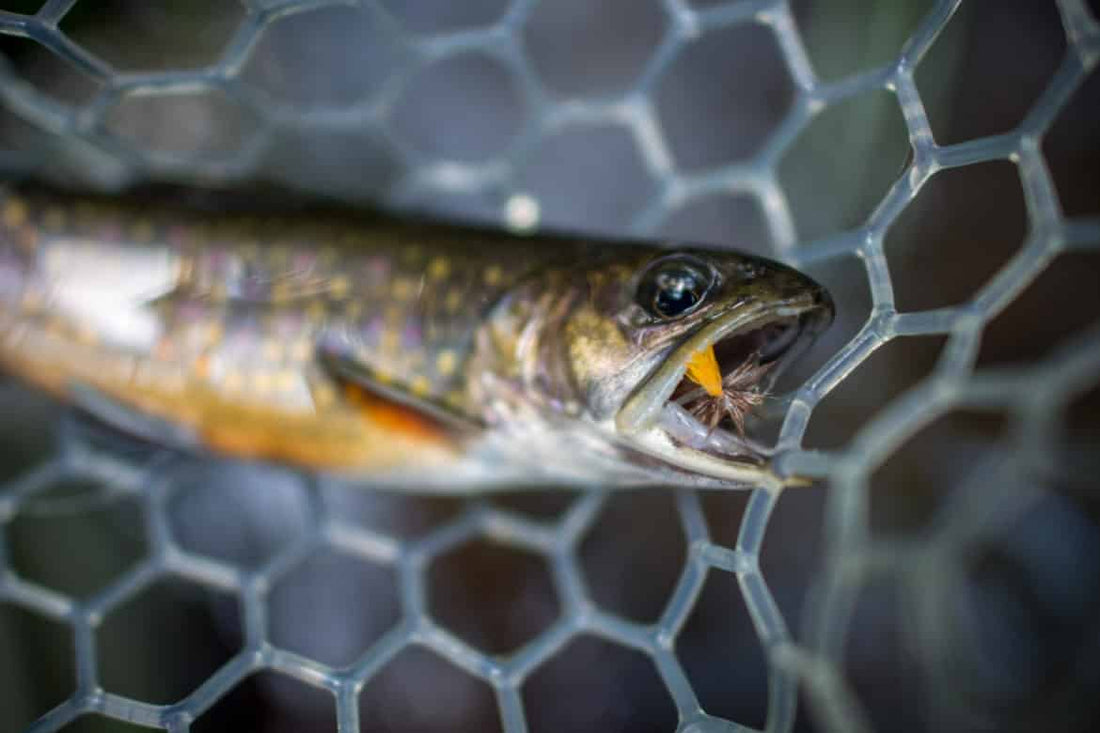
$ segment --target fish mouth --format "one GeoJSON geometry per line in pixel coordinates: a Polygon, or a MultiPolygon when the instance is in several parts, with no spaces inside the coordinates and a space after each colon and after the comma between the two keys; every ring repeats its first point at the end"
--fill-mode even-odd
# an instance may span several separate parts
{"type": "MultiPolygon", "coordinates": [[[[741,380],[735,387],[751,400],[751,405],[761,402],[785,366],[792,362],[832,322],[833,306],[822,290],[805,297],[770,306],[758,304],[739,307],[707,323],[686,337],[629,397],[615,417],[615,428],[627,443],[665,461],[695,472],[722,478],[744,479],[748,468],[757,470],[766,463],[769,450],[744,435],[728,411],[707,412],[716,400],[687,375],[689,363],[697,353],[712,347],[725,387],[733,386],[730,380],[741,380]]],[[[741,417],[751,416],[751,409],[745,409],[741,417]]]]}

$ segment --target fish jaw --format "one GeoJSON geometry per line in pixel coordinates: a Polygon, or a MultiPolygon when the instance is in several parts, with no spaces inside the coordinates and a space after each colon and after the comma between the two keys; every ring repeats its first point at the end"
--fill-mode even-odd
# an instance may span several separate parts
{"type": "MultiPolygon", "coordinates": [[[[702,360],[719,345],[740,338],[752,339],[772,328],[787,340],[777,353],[769,355],[776,364],[790,361],[796,344],[806,344],[832,322],[833,305],[822,290],[778,304],[752,303],[735,309],[692,332],[661,362],[624,403],[609,426],[623,445],[690,473],[739,482],[757,484],[774,480],[760,447],[719,430],[709,429],[673,401],[674,393],[685,379],[699,385],[708,396],[714,396],[708,386],[694,379],[693,372],[702,360]]],[[[768,349],[766,341],[759,346],[768,349]]]]}

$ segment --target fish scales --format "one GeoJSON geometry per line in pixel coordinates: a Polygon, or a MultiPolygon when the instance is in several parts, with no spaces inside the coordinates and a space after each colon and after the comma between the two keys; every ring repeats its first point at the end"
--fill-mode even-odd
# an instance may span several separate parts
{"type": "MultiPolygon", "coordinates": [[[[198,446],[229,454],[368,475],[431,473],[488,485],[494,459],[504,463],[495,474],[510,481],[543,474],[546,461],[595,453],[586,477],[655,474],[650,464],[668,463],[615,437],[608,442],[597,435],[646,374],[675,349],[670,336],[654,347],[654,330],[629,330],[636,313],[618,302],[650,261],[665,254],[660,248],[563,238],[522,238],[485,230],[400,221],[366,214],[229,214],[28,189],[0,194],[0,363],[23,378],[118,424],[179,427],[198,446]]],[[[808,281],[796,274],[783,287],[806,290],[808,281]]],[[[675,338],[684,322],[665,329],[675,338]]]]}
{"type": "MultiPolygon", "coordinates": [[[[337,444],[349,412],[346,396],[332,375],[317,362],[317,350],[323,341],[358,361],[378,382],[464,412],[463,367],[482,312],[540,258],[524,257],[472,232],[440,238],[441,229],[351,217],[343,222],[321,222],[293,217],[204,215],[170,207],[126,207],[106,199],[71,199],[51,193],[21,192],[5,199],[0,225],[0,277],[3,283],[4,362],[47,388],[63,393],[66,381],[76,380],[167,418],[201,424],[203,416],[188,416],[188,403],[206,406],[207,422],[214,416],[240,422],[239,437],[223,436],[233,452],[281,455],[291,450],[259,437],[285,418],[323,436],[330,425],[337,444]]],[[[316,450],[318,464],[329,464],[328,450],[316,450]]]]}
{"type": "Polygon", "coordinates": [[[228,376],[230,384],[269,403],[294,404],[310,400],[300,389],[268,389],[279,384],[326,385],[314,362],[314,350],[323,334],[340,334],[379,379],[442,401],[455,392],[474,329],[485,309],[533,263],[530,251],[520,261],[512,250],[472,235],[440,237],[433,227],[376,225],[369,220],[324,225],[283,217],[214,217],[170,209],[128,209],[102,201],[65,202],[49,195],[25,195],[6,201],[3,236],[7,276],[18,288],[4,293],[7,314],[44,327],[53,307],[78,299],[77,307],[93,307],[98,299],[117,310],[125,306],[140,311],[140,322],[98,323],[74,313],[69,326],[94,330],[94,337],[130,346],[133,359],[154,361],[167,360],[194,365],[196,378],[219,390],[228,376]],[[117,280],[128,280],[132,298],[123,302],[117,280]],[[154,281],[134,282],[144,272],[154,281]]]}

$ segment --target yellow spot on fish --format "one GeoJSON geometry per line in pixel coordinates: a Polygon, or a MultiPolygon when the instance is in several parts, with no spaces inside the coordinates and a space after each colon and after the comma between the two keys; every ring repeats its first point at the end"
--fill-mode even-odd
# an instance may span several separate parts
{"type": "Polygon", "coordinates": [[[40,310],[43,306],[43,299],[41,293],[35,289],[28,289],[23,291],[20,306],[23,310],[32,312],[40,310]]]}
{"type": "Polygon", "coordinates": [[[443,376],[449,376],[453,374],[456,367],[457,360],[453,351],[448,350],[444,350],[437,355],[436,364],[436,369],[439,374],[443,376]]]}
{"type": "Polygon", "coordinates": [[[66,253],[62,247],[52,246],[45,249],[45,259],[48,270],[61,271],[68,265],[66,253]]]}
{"type": "Polygon", "coordinates": [[[495,286],[499,284],[503,276],[501,268],[495,264],[485,269],[483,276],[485,284],[489,286],[495,286]]]}
{"type": "Polygon", "coordinates": [[[64,209],[57,206],[51,206],[45,211],[42,221],[44,229],[48,231],[55,232],[60,230],[65,226],[66,216],[64,209]]]}
{"type": "Polygon", "coordinates": [[[242,391],[244,387],[244,381],[243,377],[239,371],[232,370],[225,373],[223,377],[221,385],[224,390],[234,393],[238,393],[242,391]]]}
{"type": "Polygon", "coordinates": [[[208,345],[217,345],[224,339],[224,327],[219,323],[213,322],[206,327],[205,336],[205,340],[208,345]]]}
{"type": "Polygon", "coordinates": [[[320,408],[324,408],[332,406],[336,400],[336,394],[334,389],[330,385],[324,384],[313,386],[312,394],[315,405],[320,408]]]}
{"type": "Polygon", "coordinates": [[[153,357],[158,360],[167,360],[173,357],[174,347],[172,341],[166,338],[164,338],[157,343],[153,349],[153,357]]]}
{"type": "Polygon", "coordinates": [[[255,391],[261,394],[269,393],[272,389],[273,381],[271,374],[264,372],[256,372],[252,378],[252,386],[255,391]]]}
{"type": "Polygon", "coordinates": [[[452,289],[446,294],[444,305],[448,313],[456,313],[462,304],[463,299],[463,295],[461,291],[457,289],[452,289]]]}
{"type": "Polygon", "coordinates": [[[383,386],[391,384],[393,380],[392,376],[388,373],[379,371],[374,371],[371,375],[372,380],[383,386]]]}
{"type": "Polygon", "coordinates": [[[98,215],[98,211],[96,206],[90,202],[83,201],[76,204],[75,210],[77,220],[86,225],[91,223],[98,215]]]}
{"type": "Polygon", "coordinates": [[[76,327],[76,337],[78,342],[87,345],[95,345],[98,341],[98,334],[95,330],[84,324],[81,324],[76,327]]]}
{"type": "Polygon", "coordinates": [[[26,336],[29,330],[28,326],[24,323],[16,323],[12,325],[5,323],[5,328],[0,329],[0,338],[6,346],[13,347],[22,341],[26,336]]]}
{"type": "Polygon", "coordinates": [[[148,243],[152,241],[154,236],[154,228],[151,221],[144,219],[137,219],[130,228],[129,235],[132,240],[139,243],[148,243]]]}
{"type": "Polygon", "coordinates": [[[714,352],[713,345],[708,345],[703,349],[695,352],[687,363],[687,375],[689,379],[704,388],[709,395],[716,397],[723,395],[722,378],[714,352]]]}
{"type": "Polygon", "coordinates": [[[381,347],[383,352],[389,354],[394,354],[398,351],[400,344],[400,339],[398,334],[394,331],[384,331],[381,336],[381,347]]]}
{"type": "Polygon", "coordinates": [[[28,208],[25,202],[21,199],[13,197],[6,201],[3,207],[2,214],[0,214],[4,225],[10,228],[16,228],[21,226],[26,222],[28,214],[28,208]]]}
{"type": "Polygon", "coordinates": [[[348,277],[342,276],[337,276],[330,281],[329,290],[332,296],[336,298],[345,298],[350,290],[348,277]]]}
{"type": "Polygon", "coordinates": [[[278,390],[285,392],[292,390],[298,382],[298,374],[290,370],[286,370],[278,373],[273,379],[278,390]]]}
{"type": "MultiPolygon", "coordinates": [[[[180,257],[179,274],[178,272],[177,282],[179,286],[193,287],[195,282],[195,276],[196,266],[194,257],[180,257]]],[[[167,303],[167,300],[162,300],[157,303],[167,303]]]]}
{"type": "Polygon", "coordinates": [[[65,322],[58,317],[47,315],[46,330],[48,334],[55,337],[60,336],[67,331],[65,322]]]}
{"type": "Polygon", "coordinates": [[[408,278],[400,277],[393,280],[392,291],[393,297],[399,300],[406,300],[414,293],[414,286],[408,278]]]}
{"type": "Polygon", "coordinates": [[[262,343],[261,352],[264,360],[270,362],[277,362],[282,361],[284,353],[283,345],[273,339],[267,339],[262,343]]]}
{"type": "Polygon", "coordinates": [[[317,322],[324,320],[327,314],[327,310],[323,302],[318,300],[314,300],[307,306],[306,313],[307,317],[312,321],[317,322]]]}
{"type": "Polygon", "coordinates": [[[279,304],[284,304],[289,301],[291,294],[291,290],[288,284],[284,283],[275,283],[271,289],[271,298],[274,303],[279,304]]]}
{"type": "Polygon", "coordinates": [[[431,387],[430,381],[425,376],[417,376],[410,382],[410,390],[412,394],[418,397],[424,397],[429,394],[431,387]]]}
{"type": "Polygon", "coordinates": [[[185,243],[192,246],[196,246],[210,240],[210,227],[204,224],[195,224],[184,229],[182,238],[185,243]]]}
{"type": "Polygon", "coordinates": [[[297,362],[305,362],[311,358],[313,351],[311,343],[305,340],[299,340],[290,346],[290,355],[292,359],[297,362]]]}
{"type": "Polygon", "coordinates": [[[450,261],[445,257],[439,256],[432,259],[428,266],[428,274],[431,279],[438,281],[444,280],[450,275],[450,261]]]}
{"type": "Polygon", "coordinates": [[[36,248],[38,244],[38,235],[36,230],[31,228],[23,228],[16,233],[18,246],[27,252],[33,252],[36,248]]]}
{"type": "Polygon", "coordinates": [[[398,329],[404,320],[404,311],[401,307],[391,305],[386,307],[383,313],[384,320],[389,327],[398,329]]]}
{"type": "Polygon", "coordinates": [[[464,403],[465,396],[463,392],[459,390],[452,390],[445,395],[444,399],[447,404],[453,407],[461,407],[464,403]]]}
{"type": "Polygon", "coordinates": [[[274,245],[270,250],[269,257],[271,262],[276,265],[282,265],[289,261],[290,253],[290,246],[284,243],[274,245]]]}

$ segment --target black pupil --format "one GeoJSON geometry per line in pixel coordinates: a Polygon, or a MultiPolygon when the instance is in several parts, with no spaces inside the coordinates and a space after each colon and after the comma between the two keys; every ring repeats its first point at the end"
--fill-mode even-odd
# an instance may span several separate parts
{"type": "Polygon", "coordinates": [[[654,300],[654,306],[657,312],[665,316],[674,316],[679,315],[693,308],[701,299],[701,287],[696,275],[690,271],[679,269],[671,271],[659,273],[656,280],[657,290],[654,300]]]}

